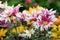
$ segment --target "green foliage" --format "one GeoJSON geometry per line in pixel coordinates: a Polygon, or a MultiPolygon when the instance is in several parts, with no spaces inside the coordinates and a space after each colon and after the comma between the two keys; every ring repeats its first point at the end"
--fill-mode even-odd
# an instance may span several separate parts
{"type": "Polygon", "coordinates": [[[18,34],[17,33],[13,33],[9,36],[8,36],[2,40],[13,40],[11,39],[15,40],[19,40],[18,34]]]}
{"type": "Polygon", "coordinates": [[[26,21],[22,21],[22,25],[27,26],[27,22],[26,21]]]}

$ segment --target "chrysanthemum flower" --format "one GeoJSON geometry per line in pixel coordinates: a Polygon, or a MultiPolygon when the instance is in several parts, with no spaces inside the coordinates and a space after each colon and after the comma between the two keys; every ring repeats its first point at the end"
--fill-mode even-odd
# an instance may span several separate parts
{"type": "Polygon", "coordinates": [[[23,31],[26,32],[18,35],[22,37],[27,37],[31,38],[32,34],[34,34],[35,30],[33,29],[29,29],[31,30],[27,30],[23,31]]]}
{"type": "Polygon", "coordinates": [[[17,18],[16,14],[17,15],[18,12],[19,14],[19,9],[21,6],[19,3],[16,7],[12,6],[8,6],[7,2],[3,3],[4,4],[0,3],[0,9],[1,7],[0,14],[0,22],[1,20],[0,24],[1,26],[6,27],[7,27],[10,25],[8,24],[12,22],[13,19],[15,22],[15,18],[12,18],[12,20],[11,19],[12,16],[16,16],[16,18],[17,18]],[[7,26],[7,25],[8,25],[8,26],[7,26]]]}
{"type": "Polygon", "coordinates": [[[5,35],[6,37],[7,30],[3,29],[0,29],[0,38],[4,37],[5,35]]]}
{"type": "Polygon", "coordinates": [[[19,33],[24,32],[25,28],[25,27],[21,25],[22,26],[16,27],[18,28],[14,28],[10,31],[13,33],[15,32],[19,33]]]}
{"type": "MultiPolygon", "coordinates": [[[[36,6],[38,7],[30,7],[28,11],[27,10],[24,12],[30,16],[28,17],[30,21],[34,21],[37,22],[38,25],[43,26],[48,28],[48,26],[52,26],[50,25],[54,23],[52,22],[55,22],[57,19],[54,14],[55,12],[56,14],[56,9],[55,11],[51,11],[54,9],[49,10],[42,7],[36,6]]],[[[25,15],[25,17],[26,17],[26,16],[25,15]]]]}
{"type": "Polygon", "coordinates": [[[53,28],[52,31],[52,35],[51,36],[56,38],[60,38],[60,25],[58,25],[58,26],[53,28]]]}

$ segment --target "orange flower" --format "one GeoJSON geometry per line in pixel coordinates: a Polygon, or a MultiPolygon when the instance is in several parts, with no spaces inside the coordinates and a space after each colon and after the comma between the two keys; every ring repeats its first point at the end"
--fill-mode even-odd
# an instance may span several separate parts
{"type": "Polygon", "coordinates": [[[60,23],[60,17],[59,15],[57,21],[54,22],[54,24],[59,25],[60,23]]]}

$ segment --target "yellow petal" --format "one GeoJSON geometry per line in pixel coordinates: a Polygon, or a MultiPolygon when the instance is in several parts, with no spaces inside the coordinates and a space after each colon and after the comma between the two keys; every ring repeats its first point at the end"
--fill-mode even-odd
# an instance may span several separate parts
{"type": "Polygon", "coordinates": [[[11,32],[16,32],[16,29],[14,27],[11,32]]]}
{"type": "Polygon", "coordinates": [[[58,30],[54,27],[54,28],[50,30],[56,32],[58,30]]]}
{"type": "Polygon", "coordinates": [[[49,23],[45,21],[44,20],[43,24],[46,25],[49,23]]]}
{"type": "Polygon", "coordinates": [[[57,19],[54,23],[54,24],[59,25],[60,23],[60,19],[57,19]]]}
{"type": "Polygon", "coordinates": [[[3,29],[1,29],[0,32],[0,37],[5,36],[7,35],[5,35],[7,31],[8,30],[3,29]]]}
{"type": "Polygon", "coordinates": [[[31,23],[34,23],[36,21],[31,21],[31,23]]]}
{"type": "Polygon", "coordinates": [[[60,16],[58,16],[58,19],[60,19],[60,16]]]}
{"type": "Polygon", "coordinates": [[[36,8],[37,11],[40,7],[39,4],[36,8]]]}
{"type": "Polygon", "coordinates": [[[19,32],[23,32],[25,29],[25,27],[23,26],[21,26],[18,28],[19,32]]]}
{"type": "Polygon", "coordinates": [[[19,34],[19,27],[16,28],[16,29],[19,34]]]}
{"type": "Polygon", "coordinates": [[[58,29],[60,32],[60,25],[58,25],[58,29]]]}
{"type": "Polygon", "coordinates": [[[4,30],[4,34],[5,33],[9,30],[4,30]]]}
{"type": "Polygon", "coordinates": [[[60,39],[56,39],[59,40],[60,40],[60,39]]]}
{"type": "Polygon", "coordinates": [[[60,39],[60,36],[56,37],[58,38],[58,40],[60,39]]]}
{"type": "Polygon", "coordinates": [[[27,24],[31,24],[31,22],[29,21],[27,21],[27,24]]]}
{"type": "Polygon", "coordinates": [[[33,8],[31,6],[29,9],[29,13],[32,14],[33,8]]]}
{"type": "Polygon", "coordinates": [[[52,36],[53,37],[57,37],[57,33],[52,33],[51,37],[52,36]]]}
{"type": "Polygon", "coordinates": [[[57,35],[60,35],[60,30],[58,30],[57,33],[57,35]]]}
{"type": "Polygon", "coordinates": [[[3,31],[3,29],[0,30],[1,31],[3,31]]]}

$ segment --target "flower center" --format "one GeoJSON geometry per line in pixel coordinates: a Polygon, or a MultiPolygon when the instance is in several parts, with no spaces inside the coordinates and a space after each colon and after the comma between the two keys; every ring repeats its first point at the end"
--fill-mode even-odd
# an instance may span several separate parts
{"type": "Polygon", "coordinates": [[[46,25],[49,23],[46,21],[44,21],[43,24],[46,25]]]}

